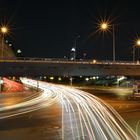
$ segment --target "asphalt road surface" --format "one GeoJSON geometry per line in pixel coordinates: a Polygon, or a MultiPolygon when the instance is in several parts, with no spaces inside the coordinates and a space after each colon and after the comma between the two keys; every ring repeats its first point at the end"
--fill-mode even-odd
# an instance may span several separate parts
{"type": "MultiPolygon", "coordinates": [[[[46,100],[44,97],[38,98],[40,96],[36,95],[35,96],[22,94],[19,96],[16,95],[11,97],[7,96],[2,98],[0,98],[0,107],[2,108],[4,107],[21,103],[22,106],[16,106],[13,108],[5,108],[2,110],[0,110],[0,139],[5,140],[59,140],[63,139],[68,140],[81,140],[85,139],[89,140],[93,137],[88,135],[83,135],[87,132],[84,132],[81,134],[76,136],[76,131],[77,131],[76,126],[75,120],[73,120],[69,119],[74,117],[66,111],[64,111],[63,106],[59,103],[59,99],[55,97],[55,94],[48,99],[46,100]],[[32,102],[28,102],[31,98],[32,100],[34,96],[38,99],[34,101],[37,104],[32,104],[32,102]],[[71,128],[71,122],[73,122],[73,127],[76,127],[72,129],[71,128]],[[23,101],[29,103],[27,104],[22,104],[23,101]],[[72,133],[69,131],[73,130],[74,132],[72,133]],[[40,105],[40,100],[42,101],[40,105]],[[65,126],[62,125],[65,123],[65,126]],[[73,137],[74,134],[76,137],[73,137]],[[63,118],[62,114],[64,114],[63,118]],[[53,102],[50,101],[53,100],[53,102]]],[[[140,132],[139,126],[140,112],[139,110],[140,104],[139,100],[134,101],[128,99],[130,92],[120,89],[112,89],[107,90],[83,89],[87,91],[88,91],[97,96],[98,96],[114,107],[133,129],[138,135],[140,132]],[[137,129],[136,131],[136,127],[137,125],[137,129]]],[[[74,100],[71,97],[70,101],[74,100]]],[[[79,114],[75,113],[76,117],[79,114]]],[[[78,128],[81,127],[78,123],[78,128]]],[[[74,108],[76,108],[76,104],[75,103],[74,108]]],[[[68,104],[66,106],[69,108],[68,104]]]]}

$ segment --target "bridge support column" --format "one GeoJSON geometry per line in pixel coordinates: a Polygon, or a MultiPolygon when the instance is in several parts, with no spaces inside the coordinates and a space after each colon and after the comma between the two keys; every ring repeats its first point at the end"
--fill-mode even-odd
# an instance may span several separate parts
{"type": "Polygon", "coordinates": [[[71,87],[73,83],[73,78],[71,76],[70,78],[70,83],[71,87]]]}

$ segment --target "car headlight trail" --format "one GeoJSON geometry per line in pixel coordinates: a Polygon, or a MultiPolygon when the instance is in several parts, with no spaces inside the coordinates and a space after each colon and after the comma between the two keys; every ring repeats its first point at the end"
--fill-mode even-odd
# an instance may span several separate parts
{"type": "MultiPolygon", "coordinates": [[[[12,114],[7,114],[4,116],[0,115],[0,119],[29,112],[50,106],[56,102],[60,104],[62,109],[62,139],[65,140],[80,140],[84,139],[93,140],[134,140],[139,139],[135,133],[129,126],[115,110],[109,105],[102,100],[86,92],[66,86],[46,83],[47,82],[38,81],[39,83],[38,87],[41,91],[42,89],[41,95],[37,97],[28,101],[27,101],[14,105],[0,108],[0,111],[8,110],[8,109],[24,107],[25,108],[15,112],[10,113],[12,114]]],[[[27,85],[35,87],[37,86],[37,81],[35,80],[25,78],[21,78],[22,82],[27,85]]]]}

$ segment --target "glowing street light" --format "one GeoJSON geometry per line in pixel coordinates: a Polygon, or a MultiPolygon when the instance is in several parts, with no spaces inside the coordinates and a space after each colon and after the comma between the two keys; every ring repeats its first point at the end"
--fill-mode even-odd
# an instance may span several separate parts
{"type": "Polygon", "coordinates": [[[2,26],[4,27],[1,27],[1,33],[6,34],[8,32],[8,28],[6,26],[2,26]]]}
{"type": "Polygon", "coordinates": [[[138,53],[138,63],[139,61],[139,53],[140,43],[140,39],[137,40],[138,53]]]}
{"type": "Polygon", "coordinates": [[[136,43],[137,46],[140,46],[140,39],[138,39],[136,43]]]}
{"type": "Polygon", "coordinates": [[[54,80],[54,77],[51,77],[48,79],[53,80],[54,80]]]}
{"type": "Polygon", "coordinates": [[[113,45],[112,48],[113,46],[112,50],[113,50],[112,54],[113,58],[113,62],[115,62],[115,58],[116,60],[115,55],[116,55],[115,50],[115,32],[114,25],[111,25],[107,22],[102,22],[100,25],[100,30],[105,31],[110,29],[110,26],[112,26],[112,31],[113,39],[112,43],[113,41],[113,45]]]}
{"type": "Polygon", "coordinates": [[[1,42],[2,40],[1,45],[2,47],[1,56],[3,59],[3,53],[4,45],[3,47],[4,43],[3,45],[4,41],[4,35],[8,33],[8,27],[4,26],[3,25],[0,29],[2,36],[1,34],[2,37],[1,42]]]}
{"type": "Polygon", "coordinates": [[[108,29],[108,23],[104,22],[105,23],[101,23],[100,27],[103,31],[104,30],[108,29]]]}
{"type": "Polygon", "coordinates": [[[19,48],[17,51],[18,54],[21,54],[22,52],[19,48]]]}
{"type": "MultiPolygon", "coordinates": [[[[140,47],[140,39],[137,39],[133,47],[133,62],[135,62],[135,54],[136,52],[135,51],[137,47],[139,49],[140,47]]],[[[138,57],[139,57],[139,50],[138,51],[138,57]]],[[[139,60],[136,61],[139,62],[139,60]]],[[[139,58],[138,58],[138,59],[139,59],[139,58]]]]}
{"type": "Polygon", "coordinates": [[[95,65],[97,61],[94,59],[93,62],[95,65]]]}
{"type": "Polygon", "coordinates": [[[17,52],[17,56],[20,57],[21,57],[22,52],[21,49],[18,49],[17,52]]]}
{"type": "MultiPolygon", "coordinates": [[[[2,48],[1,53],[1,57],[3,60],[3,53],[4,45],[3,47],[4,39],[4,35],[8,32],[8,28],[6,26],[2,26],[0,29],[1,35],[1,50],[2,48]]],[[[0,83],[0,93],[2,90],[2,83],[0,83]]],[[[0,77],[0,81],[2,81],[2,77],[0,77]]]]}

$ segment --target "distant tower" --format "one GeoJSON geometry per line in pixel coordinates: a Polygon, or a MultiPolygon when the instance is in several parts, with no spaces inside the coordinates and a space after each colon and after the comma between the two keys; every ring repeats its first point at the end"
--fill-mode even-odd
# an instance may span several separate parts
{"type": "Polygon", "coordinates": [[[76,58],[76,51],[75,47],[72,47],[71,49],[70,56],[70,60],[75,60],[76,58]]]}
{"type": "Polygon", "coordinates": [[[18,49],[17,52],[17,57],[21,57],[22,52],[21,49],[18,49]]]}
{"type": "Polygon", "coordinates": [[[77,39],[80,38],[80,35],[79,35],[75,38],[74,43],[74,47],[71,48],[70,58],[71,60],[75,60],[76,59],[76,55],[77,51],[76,53],[77,49],[77,39]]]}

